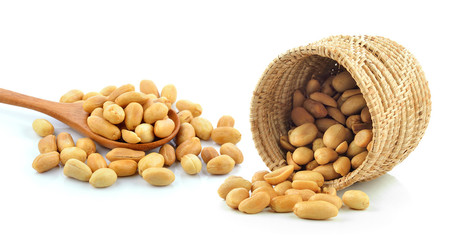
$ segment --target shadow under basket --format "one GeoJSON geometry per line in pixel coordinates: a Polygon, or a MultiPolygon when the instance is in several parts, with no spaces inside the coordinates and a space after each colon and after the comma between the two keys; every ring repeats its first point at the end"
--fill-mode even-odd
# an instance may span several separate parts
{"type": "Polygon", "coordinates": [[[386,38],[377,36],[332,36],[302,47],[294,48],[279,56],[267,67],[257,85],[252,100],[250,117],[253,140],[260,156],[270,170],[274,170],[287,164],[285,158],[286,151],[281,148],[279,142],[280,136],[286,135],[291,126],[290,113],[292,109],[292,97],[295,90],[303,87],[313,74],[322,75],[327,75],[335,74],[342,69],[346,69],[356,81],[366,102],[371,115],[373,128],[373,146],[361,166],[342,177],[324,183],[339,189],[343,189],[359,181],[369,181],[386,173],[408,156],[415,148],[424,134],[430,118],[431,110],[430,90],[420,65],[410,52],[395,42],[386,38]]]}

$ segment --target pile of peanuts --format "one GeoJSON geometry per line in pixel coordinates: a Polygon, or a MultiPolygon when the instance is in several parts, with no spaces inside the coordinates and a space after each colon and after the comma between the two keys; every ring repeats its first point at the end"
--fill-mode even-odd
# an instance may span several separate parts
{"type": "Polygon", "coordinates": [[[286,135],[280,137],[280,146],[287,151],[286,158],[287,164],[293,166],[295,171],[308,170],[320,173],[326,181],[335,179],[344,176],[361,165],[372,148],[372,141],[373,137],[371,117],[364,98],[355,81],[346,70],[335,75],[325,78],[315,75],[308,81],[305,88],[296,90],[293,95],[293,106],[290,117],[293,126],[286,135]]]}
{"type": "Polygon", "coordinates": [[[90,92],[86,94],[79,90],[71,90],[61,97],[60,102],[67,103],[82,102],[84,110],[90,114],[87,120],[89,126],[92,131],[111,140],[122,140],[129,143],[144,143],[169,136],[174,130],[174,122],[166,115],[174,103],[181,123],[180,128],[172,143],[168,143],[160,147],[158,152],[147,153],[126,148],[115,148],[110,150],[105,157],[96,152],[96,145],[90,138],[81,138],[75,143],[70,133],[63,132],[55,136],[53,124],[44,119],[36,119],[32,124],[35,132],[43,137],[39,142],[39,154],[33,162],[32,166],[39,173],[45,172],[62,164],[64,175],[83,181],[88,181],[95,187],[108,187],[115,183],[118,177],[130,176],[138,173],[149,183],[155,186],[165,186],[170,184],[176,179],[174,174],[169,168],[177,159],[185,172],[192,175],[198,174],[202,168],[202,159],[206,166],[207,172],[214,175],[222,175],[231,172],[236,164],[241,164],[244,159],[242,152],[236,145],[241,139],[241,133],[234,127],[235,121],[233,117],[226,115],[219,119],[215,129],[210,121],[200,116],[202,112],[201,106],[188,100],[177,100],[177,91],[173,84],[166,85],[159,94],[155,84],[149,80],[141,80],[140,85],[141,92],[135,92],[133,85],[127,84],[120,87],[112,86],[106,87],[99,92],[90,92]],[[210,140],[220,145],[219,152],[213,147],[202,147],[201,142],[210,140]]]}
{"type": "Polygon", "coordinates": [[[327,186],[323,186],[324,182],[324,176],[318,172],[307,170],[297,172],[293,175],[294,169],[294,165],[289,165],[277,169],[271,172],[267,171],[258,171],[253,176],[251,182],[239,176],[229,176],[218,189],[219,196],[225,200],[228,206],[241,212],[251,214],[262,212],[265,208],[270,207],[272,211],[278,213],[293,212],[297,216],[304,219],[322,220],[331,218],[337,216],[340,209],[344,204],[352,209],[363,210],[369,206],[369,197],[363,192],[359,190],[349,190],[345,192],[341,198],[337,196],[337,192],[335,188],[327,186]]]}

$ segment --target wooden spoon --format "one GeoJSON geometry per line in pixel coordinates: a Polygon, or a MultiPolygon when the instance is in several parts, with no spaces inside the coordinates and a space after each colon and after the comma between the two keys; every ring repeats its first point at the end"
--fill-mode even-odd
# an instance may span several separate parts
{"type": "Polygon", "coordinates": [[[83,110],[82,102],[76,103],[59,103],[29,96],[15,92],[0,88],[0,103],[18,106],[38,111],[50,116],[66,124],[78,132],[92,139],[101,145],[110,149],[118,147],[145,151],[150,150],[165,144],[175,137],[179,130],[180,126],[180,121],[175,111],[170,109],[167,116],[175,122],[175,129],[169,136],[150,143],[142,143],[134,144],[116,141],[105,138],[92,132],[87,125],[87,118],[90,114],[83,110]]]}

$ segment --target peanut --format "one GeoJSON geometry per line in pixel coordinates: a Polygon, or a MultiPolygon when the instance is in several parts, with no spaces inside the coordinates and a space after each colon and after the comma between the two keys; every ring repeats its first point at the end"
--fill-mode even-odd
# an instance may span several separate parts
{"type": "Polygon", "coordinates": [[[244,188],[236,188],[234,189],[233,189],[227,194],[226,199],[226,204],[230,207],[234,209],[237,209],[240,203],[244,200],[248,198],[249,198],[249,190],[248,190],[244,188]]]}
{"type": "Polygon", "coordinates": [[[253,192],[257,189],[261,187],[271,187],[272,189],[272,185],[271,185],[267,182],[263,180],[264,181],[259,180],[259,181],[252,182],[251,187],[251,191],[253,192]]]}
{"type": "Polygon", "coordinates": [[[128,130],[124,129],[121,130],[122,138],[123,140],[128,143],[131,143],[135,144],[141,142],[141,140],[139,136],[133,131],[128,130]]]}
{"type": "Polygon", "coordinates": [[[76,141],[76,147],[77,147],[85,151],[87,155],[87,156],[91,154],[96,152],[96,146],[94,142],[89,138],[81,138],[76,141]]]}
{"type": "Polygon", "coordinates": [[[349,207],[353,209],[359,210],[363,210],[369,207],[369,198],[367,194],[359,190],[348,190],[343,194],[342,199],[344,204],[349,207]]]}
{"type": "Polygon", "coordinates": [[[332,107],[337,107],[337,104],[335,100],[330,96],[321,92],[315,92],[309,95],[310,99],[314,100],[315,101],[319,102],[327,106],[332,107]]]}
{"type": "Polygon", "coordinates": [[[295,107],[291,112],[291,119],[296,126],[299,126],[309,122],[313,124],[315,120],[313,116],[309,113],[302,107],[295,107]]]}
{"type": "Polygon", "coordinates": [[[292,188],[292,183],[289,181],[286,181],[282,182],[278,184],[274,187],[274,189],[278,196],[279,195],[284,195],[287,190],[292,188]]]}
{"type": "Polygon", "coordinates": [[[197,155],[191,154],[186,154],[182,156],[180,160],[181,161],[181,165],[185,172],[191,175],[194,175],[200,172],[202,167],[202,164],[200,160],[197,155]]]}
{"type": "Polygon", "coordinates": [[[114,89],[107,97],[108,101],[112,101],[114,102],[116,98],[120,96],[122,94],[128,92],[135,91],[135,87],[131,84],[125,84],[127,85],[123,85],[118,88],[114,89]]]}
{"type": "Polygon", "coordinates": [[[294,214],[299,217],[305,219],[324,220],[338,215],[338,210],[336,206],[330,203],[325,201],[316,200],[314,201],[304,201],[296,203],[293,209],[294,214]]]}
{"type": "Polygon", "coordinates": [[[58,151],[55,135],[48,135],[39,140],[38,147],[39,151],[41,154],[51,152],[58,151]]]}
{"type": "Polygon", "coordinates": [[[73,178],[78,180],[88,182],[92,174],[91,170],[86,164],[79,160],[75,159],[69,159],[66,163],[63,169],[63,172],[65,176],[73,178]]]}
{"type": "Polygon", "coordinates": [[[117,87],[113,85],[109,85],[111,86],[104,87],[104,88],[100,90],[100,93],[104,96],[109,96],[117,87]]]}
{"type": "Polygon", "coordinates": [[[130,176],[135,174],[137,170],[137,162],[133,160],[118,160],[112,162],[107,166],[112,169],[116,172],[116,173],[118,177],[130,176]]]}
{"type": "Polygon", "coordinates": [[[152,124],[159,120],[161,120],[165,118],[167,116],[169,109],[165,104],[157,102],[158,103],[154,103],[144,111],[143,115],[143,119],[145,123],[152,124]]]}
{"type": "Polygon", "coordinates": [[[324,179],[323,175],[318,172],[311,171],[309,170],[304,170],[306,171],[302,171],[296,172],[293,176],[292,181],[301,180],[312,181],[316,182],[319,187],[321,187],[324,183],[324,179]]]}
{"type": "Polygon", "coordinates": [[[190,123],[193,118],[193,117],[192,113],[188,110],[183,110],[177,113],[177,114],[181,124],[184,123],[190,123]]]}
{"type": "Polygon", "coordinates": [[[235,121],[233,117],[229,115],[224,115],[219,119],[217,123],[217,127],[234,127],[235,123],[235,121]]]}
{"type": "Polygon", "coordinates": [[[332,204],[338,208],[339,209],[341,208],[343,204],[342,199],[335,195],[333,195],[322,193],[318,193],[314,195],[308,200],[317,200],[326,201],[332,204]]]}
{"type": "Polygon", "coordinates": [[[327,164],[327,163],[335,161],[338,157],[338,154],[333,149],[326,147],[322,148],[320,148],[315,151],[314,154],[314,158],[320,165],[327,164]]]}
{"type": "Polygon", "coordinates": [[[110,161],[125,160],[133,160],[137,162],[142,158],[145,156],[145,152],[141,151],[138,151],[126,148],[115,148],[111,150],[106,154],[106,158],[110,161]]]}
{"type": "Polygon", "coordinates": [[[142,175],[144,180],[148,182],[150,184],[154,186],[165,186],[169,185],[175,180],[175,176],[173,172],[169,169],[165,168],[149,168],[144,171],[142,175]]]}
{"type": "Polygon", "coordinates": [[[344,126],[340,124],[335,124],[328,128],[325,132],[323,138],[324,145],[330,148],[334,149],[341,143],[346,140],[347,136],[347,133],[344,126]]]}
{"type": "Polygon", "coordinates": [[[240,164],[243,162],[244,158],[242,153],[238,147],[235,144],[231,143],[224,143],[220,148],[220,154],[223,155],[227,155],[231,157],[235,162],[235,164],[240,164]]]}
{"type": "Polygon", "coordinates": [[[235,163],[234,159],[227,155],[222,155],[215,157],[207,162],[207,171],[211,174],[217,175],[221,175],[226,174],[233,170],[235,163]]]}
{"type": "Polygon", "coordinates": [[[211,135],[211,139],[212,137],[213,141],[220,145],[229,142],[236,144],[241,140],[241,133],[236,129],[232,127],[218,127],[214,129],[213,128],[211,135]]]}
{"type": "Polygon", "coordinates": [[[68,160],[71,159],[76,159],[82,161],[80,162],[85,162],[87,155],[85,151],[77,147],[67,147],[69,148],[64,148],[60,153],[60,158],[62,165],[65,165],[68,160]]]}
{"type": "Polygon", "coordinates": [[[362,147],[367,147],[367,146],[371,141],[373,137],[373,135],[372,130],[367,129],[363,129],[356,134],[353,141],[357,146],[362,147]]]}
{"type": "Polygon", "coordinates": [[[271,199],[270,206],[272,210],[279,213],[288,212],[292,212],[294,207],[296,203],[303,201],[302,197],[299,195],[281,195],[283,196],[278,196],[271,199]]]}
{"type": "Polygon", "coordinates": [[[169,144],[165,144],[160,148],[159,153],[163,156],[164,160],[164,165],[169,166],[171,166],[176,160],[175,150],[173,146],[169,144]]]}
{"type": "Polygon", "coordinates": [[[333,165],[333,163],[328,163],[330,164],[321,165],[313,169],[312,171],[318,172],[323,175],[325,181],[327,181],[335,179],[341,176],[339,173],[335,172],[333,165]]]}
{"type": "Polygon", "coordinates": [[[118,140],[121,136],[121,132],[119,128],[102,118],[95,116],[91,116],[87,118],[87,123],[92,132],[102,136],[111,140],[118,140]]]}
{"type": "Polygon", "coordinates": [[[301,196],[303,201],[308,201],[312,196],[316,194],[315,192],[309,189],[294,189],[292,188],[285,191],[285,195],[299,195],[301,196]]]}
{"type": "Polygon", "coordinates": [[[142,123],[135,128],[135,132],[139,138],[140,138],[142,143],[152,142],[155,139],[154,126],[150,124],[146,123],[142,123]]]}
{"type": "Polygon", "coordinates": [[[297,89],[293,94],[293,109],[298,107],[302,107],[305,100],[305,97],[301,90],[297,89]]]}
{"type": "Polygon", "coordinates": [[[187,100],[178,100],[176,103],[176,108],[180,111],[188,110],[192,115],[193,117],[197,117],[201,115],[202,113],[202,108],[200,104],[187,100]]]}
{"type": "Polygon", "coordinates": [[[321,86],[318,80],[314,79],[310,79],[312,80],[309,80],[306,86],[306,90],[305,88],[307,94],[312,94],[310,93],[316,92],[320,90],[321,86]]]}
{"type": "Polygon", "coordinates": [[[177,146],[176,153],[176,157],[180,162],[181,157],[187,154],[199,155],[201,151],[201,144],[200,139],[196,137],[193,137],[183,142],[179,145],[177,146]]]}
{"type": "Polygon", "coordinates": [[[357,169],[365,160],[368,154],[367,150],[358,154],[351,159],[351,166],[353,169],[357,169]]]}
{"type": "Polygon", "coordinates": [[[312,150],[306,147],[299,147],[293,152],[292,156],[292,160],[297,164],[300,165],[304,165],[308,163],[312,160],[313,160],[314,154],[312,150]]]}
{"type": "Polygon", "coordinates": [[[154,132],[155,136],[159,138],[163,138],[167,137],[172,134],[175,128],[175,124],[173,120],[169,118],[161,120],[159,120],[155,122],[154,128],[154,132]]]}
{"type": "Polygon", "coordinates": [[[195,131],[193,127],[190,123],[182,123],[176,136],[175,141],[177,145],[178,146],[184,142],[185,141],[194,137],[195,137],[195,131]]]}
{"type": "Polygon", "coordinates": [[[120,95],[114,100],[116,104],[122,107],[122,108],[126,107],[129,103],[136,102],[140,104],[142,104],[146,102],[149,99],[147,95],[141,92],[130,91],[132,92],[127,92],[120,95]]]}
{"type": "Polygon", "coordinates": [[[356,83],[354,79],[352,77],[349,72],[345,71],[338,74],[333,78],[332,82],[332,86],[335,90],[339,92],[343,92],[345,91],[356,87],[356,83]]]}
{"type": "Polygon", "coordinates": [[[343,176],[347,175],[351,168],[351,163],[349,158],[345,157],[341,156],[343,157],[339,157],[333,164],[334,171],[338,173],[342,176],[343,176]]]}
{"type": "Polygon", "coordinates": [[[252,177],[252,181],[251,181],[252,183],[258,181],[265,181],[264,176],[265,175],[270,172],[266,170],[260,170],[262,171],[255,172],[253,176],[252,177]]]}
{"type": "Polygon", "coordinates": [[[315,121],[317,128],[320,132],[324,132],[332,126],[338,124],[338,122],[336,120],[328,118],[320,118],[315,121]]]}
{"type": "Polygon", "coordinates": [[[286,159],[287,165],[293,165],[294,167],[294,171],[298,171],[301,170],[301,166],[296,163],[293,159],[293,154],[291,152],[287,152],[286,159]]]}
{"type": "Polygon", "coordinates": [[[293,146],[298,147],[306,145],[310,143],[316,138],[317,132],[317,128],[315,124],[311,123],[306,123],[302,125],[295,128],[289,135],[289,141],[293,146]]]}
{"type": "Polygon", "coordinates": [[[35,158],[32,164],[32,166],[37,172],[42,173],[50,170],[59,165],[60,159],[59,153],[55,151],[51,151],[51,152],[42,153],[35,158]]]}
{"type": "Polygon", "coordinates": [[[83,106],[84,111],[88,112],[89,113],[93,112],[96,108],[100,108],[104,106],[102,105],[107,101],[107,97],[105,96],[98,95],[89,98],[84,101],[83,106]]]}
{"type": "Polygon", "coordinates": [[[354,95],[346,100],[341,106],[340,108],[341,112],[345,115],[352,115],[360,113],[362,109],[366,106],[366,102],[362,95],[354,95]]]}
{"type": "Polygon", "coordinates": [[[231,178],[232,176],[225,180],[223,184],[221,184],[217,191],[219,196],[224,199],[226,199],[227,194],[233,189],[235,188],[239,188],[241,187],[247,189],[247,191],[250,191],[251,190],[251,186],[252,184],[248,180],[244,179],[241,177],[233,176],[233,178],[231,178]]]}
{"type": "Polygon", "coordinates": [[[270,201],[270,196],[265,192],[260,192],[248,198],[241,201],[238,207],[239,211],[250,214],[253,214],[261,212],[265,208],[269,205],[270,201]]]}
{"type": "Polygon", "coordinates": [[[201,139],[204,140],[208,140],[210,139],[213,128],[213,127],[210,121],[204,118],[200,117],[194,117],[191,121],[190,123],[193,127],[195,131],[196,136],[201,139]]]}
{"type": "Polygon", "coordinates": [[[125,113],[123,108],[117,104],[111,104],[106,107],[103,108],[103,117],[109,122],[113,124],[118,124],[124,121],[125,117],[125,113]]]}
{"type": "Polygon", "coordinates": [[[84,94],[82,91],[75,89],[69,91],[63,95],[62,96],[59,101],[62,103],[73,103],[83,99],[84,94]]]}
{"type": "Polygon", "coordinates": [[[52,135],[54,132],[54,128],[52,124],[48,121],[44,119],[35,119],[32,124],[32,127],[33,129],[39,136],[44,137],[48,135],[52,135]]]}
{"type": "Polygon", "coordinates": [[[128,130],[134,130],[142,121],[144,113],[143,112],[143,108],[141,104],[137,103],[130,103],[125,107],[124,111],[125,113],[125,117],[124,121],[125,125],[128,130]]]}
{"type": "Polygon", "coordinates": [[[94,171],[89,180],[89,182],[93,187],[97,188],[101,188],[108,187],[112,185],[116,182],[117,178],[117,174],[116,173],[113,169],[107,168],[101,168],[94,171]]]}
{"type": "Polygon", "coordinates": [[[164,158],[161,154],[152,152],[154,153],[152,153],[148,154],[138,161],[138,171],[139,175],[142,175],[144,170],[148,169],[149,168],[159,168],[163,167],[164,163],[164,158]]]}
{"type": "Polygon", "coordinates": [[[327,110],[322,103],[315,101],[311,99],[306,99],[304,102],[303,107],[315,118],[321,118],[325,117],[328,113],[327,110]]]}
{"type": "Polygon", "coordinates": [[[295,167],[291,165],[287,165],[279,168],[265,175],[264,176],[265,181],[266,181],[270,184],[275,185],[284,181],[288,179],[291,174],[293,173],[294,168],[295,167]]]}
{"type": "Polygon", "coordinates": [[[93,172],[101,168],[108,168],[107,163],[103,156],[101,154],[97,153],[93,153],[89,155],[87,159],[87,164],[92,171],[93,172]]]}
{"type": "Polygon", "coordinates": [[[321,190],[317,183],[315,181],[305,180],[294,180],[292,183],[292,188],[295,189],[309,189],[317,193],[318,192],[322,191],[321,190]]]}
{"type": "Polygon", "coordinates": [[[170,84],[164,86],[162,90],[160,95],[161,97],[165,97],[172,103],[176,102],[177,96],[177,90],[174,85],[170,84]]]}
{"type": "Polygon", "coordinates": [[[216,150],[215,148],[211,147],[204,147],[201,152],[201,157],[204,162],[207,163],[212,159],[218,156],[219,156],[219,154],[216,150]]]}
{"type": "Polygon", "coordinates": [[[140,83],[139,88],[142,93],[149,94],[153,94],[158,98],[160,97],[158,89],[154,82],[150,80],[142,80],[140,83]]]}

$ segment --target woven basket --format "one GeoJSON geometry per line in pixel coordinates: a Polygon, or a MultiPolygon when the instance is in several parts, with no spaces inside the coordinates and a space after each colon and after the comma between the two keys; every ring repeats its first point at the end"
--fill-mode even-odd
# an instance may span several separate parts
{"type": "Polygon", "coordinates": [[[373,147],[362,165],[345,176],[325,183],[341,190],[359,181],[368,181],[384,174],[407,157],[415,148],[424,134],[430,118],[431,106],[430,91],[422,69],[417,60],[405,48],[393,41],[383,37],[373,36],[332,36],[302,47],[292,49],[277,57],[265,70],[255,89],[251,105],[251,123],[253,139],[259,154],[271,171],[285,165],[285,151],[280,147],[279,140],[280,136],[286,135],[291,125],[290,114],[292,107],[292,95],[295,90],[304,86],[310,77],[314,74],[328,75],[346,69],[356,81],[367,103],[373,122],[373,147]]]}

